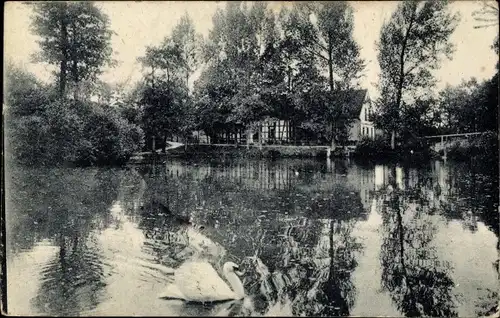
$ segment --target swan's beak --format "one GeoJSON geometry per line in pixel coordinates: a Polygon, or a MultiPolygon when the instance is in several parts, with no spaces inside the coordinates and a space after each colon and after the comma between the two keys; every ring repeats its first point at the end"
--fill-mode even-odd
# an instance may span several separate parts
{"type": "Polygon", "coordinates": [[[240,268],[235,266],[233,269],[234,273],[236,273],[238,276],[242,276],[243,275],[243,271],[242,273],[239,269],[240,268]]]}

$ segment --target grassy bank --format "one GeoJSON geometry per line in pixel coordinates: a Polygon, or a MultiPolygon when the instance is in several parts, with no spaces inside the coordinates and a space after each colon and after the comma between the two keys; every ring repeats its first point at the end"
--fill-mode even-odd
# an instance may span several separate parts
{"type": "MultiPolygon", "coordinates": [[[[259,147],[258,146],[234,145],[227,145],[220,144],[216,145],[201,144],[197,145],[190,145],[169,150],[165,154],[161,153],[156,155],[156,160],[161,160],[167,157],[185,158],[189,159],[194,157],[199,158],[267,158],[271,159],[284,158],[326,158],[327,154],[327,148],[319,146],[276,146],[272,145],[259,147]]],[[[132,157],[129,163],[145,163],[152,162],[154,158],[151,153],[144,153],[140,155],[132,157]]],[[[337,151],[334,156],[342,156],[341,152],[337,151]]]]}
{"type": "MultiPolygon", "coordinates": [[[[243,145],[217,144],[213,145],[205,144],[199,144],[197,145],[190,145],[168,150],[167,153],[158,153],[154,157],[152,153],[141,153],[131,157],[129,163],[133,164],[150,163],[157,161],[161,161],[169,157],[189,159],[194,158],[247,158],[256,159],[265,158],[269,159],[288,158],[316,158],[327,159],[327,146],[290,146],[268,145],[260,147],[253,145],[249,146],[243,145]]],[[[350,153],[350,156],[358,160],[379,161],[383,162],[416,160],[421,160],[430,156],[427,152],[418,152],[410,153],[410,151],[401,152],[400,150],[383,149],[375,147],[371,150],[364,147],[350,153]]],[[[335,151],[331,153],[331,158],[337,158],[348,157],[344,149],[339,147],[335,151]]]]}
{"type": "MultiPolygon", "coordinates": [[[[460,161],[469,160],[472,158],[481,158],[481,160],[485,160],[493,162],[498,162],[498,153],[499,143],[498,134],[495,132],[487,132],[485,134],[467,139],[456,140],[451,142],[447,142],[445,146],[447,158],[460,161]]],[[[444,150],[440,150],[439,155],[444,156],[444,150]]]]}
{"type": "Polygon", "coordinates": [[[369,139],[364,139],[359,142],[352,156],[357,159],[363,161],[374,161],[383,163],[388,162],[411,162],[426,161],[430,159],[434,159],[439,158],[439,154],[431,149],[429,145],[424,141],[419,140],[409,141],[403,144],[397,145],[396,149],[391,149],[389,142],[382,138],[376,138],[375,140],[369,139]]]}
{"type": "MultiPolygon", "coordinates": [[[[212,145],[206,144],[195,144],[168,150],[166,154],[160,153],[154,156],[150,153],[142,153],[132,157],[129,163],[150,163],[156,160],[163,160],[169,157],[183,158],[187,159],[196,158],[267,158],[271,159],[284,158],[327,158],[327,146],[290,146],[268,145],[260,147],[256,145],[247,146],[243,145],[219,144],[212,145]]],[[[409,142],[400,145],[393,151],[384,139],[376,140],[362,140],[354,151],[349,154],[355,160],[385,163],[394,162],[403,162],[411,163],[424,162],[442,157],[444,152],[439,153],[432,150],[428,144],[421,141],[415,142],[409,142]]],[[[490,158],[498,158],[497,134],[493,134],[467,141],[459,141],[448,144],[447,155],[448,159],[461,160],[478,156],[490,158]]],[[[343,148],[338,148],[330,157],[345,157],[346,155],[343,148]]]]}
{"type": "Polygon", "coordinates": [[[183,157],[187,157],[188,158],[193,156],[206,157],[231,157],[254,158],[280,158],[284,157],[289,158],[305,158],[326,157],[327,152],[326,147],[300,146],[265,146],[261,147],[255,146],[237,145],[189,145],[185,148],[181,147],[168,151],[168,156],[183,157]]]}

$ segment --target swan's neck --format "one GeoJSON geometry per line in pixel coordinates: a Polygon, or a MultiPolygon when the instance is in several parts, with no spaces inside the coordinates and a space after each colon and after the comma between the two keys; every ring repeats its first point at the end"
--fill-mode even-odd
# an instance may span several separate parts
{"type": "Polygon", "coordinates": [[[245,295],[244,288],[242,283],[239,277],[233,272],[229,273],[225,273],[225,276],[231,288],[235,294],[239,297],[243,298],[245,295]]]}

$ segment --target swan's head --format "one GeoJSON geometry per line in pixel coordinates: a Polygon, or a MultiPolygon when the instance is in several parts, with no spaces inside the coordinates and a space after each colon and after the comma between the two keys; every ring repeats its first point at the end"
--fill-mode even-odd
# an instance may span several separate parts
{"type": "Polygon", "coordinates": [[[240,271],[240,270],[239,266],[233,262],[226,262],[223,267],[223,271],[226,273],[234,273],[240,276],[244,274],[240,271]]]}

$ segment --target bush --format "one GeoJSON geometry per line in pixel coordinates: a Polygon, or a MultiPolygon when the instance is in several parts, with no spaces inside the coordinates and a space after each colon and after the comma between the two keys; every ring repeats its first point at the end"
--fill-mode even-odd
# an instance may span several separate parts
{"type": "Polygon", "coordinates": [[[5,131],[5,146],[6,160],[14,160],[21,163],[31,165],[37,162],[48,161],[49,158],[44,154],[48,144],[48,132],[49,128],[44,118],[37,116],[25,116],[23,117],[6,120],[5,131]]]}
{"type": "MultiPolygon", "coordinates": [[[[455,141],[446,146],[447,148],[447,156],[454,159],[460,160],[464,160],[475,157],[479,157],[486,159],[497,160],[498,156],[498,136],[497,132],[491,131],[476,137],[471,137],[468,139],[455,141]]],[[[440,154],[443,154],[442,150],[440,154]]]]}
{"type": "Polygon", "coordinates": [[[140,150],[144,143],[142,130],[137,126],[120,117],[114,109],[100,106],[96,106],[86,122],[84,130],[85,134],[83,140],[80,144],[79,151],[80,156],[78,159],[78,164],[96,164],[100,165],[107,164],[122,164],[126,162],[133,152],[140,150]]]}
{"type": "Polygon", "coordinates": [[[4,103],[8,106],[5,110],[7,113],[16,117],[32,115],[41,115],[45,109],[43,108],[56,99],[53,88],[44,84],[37,79],[34,74],[28,72],[22,68],[15,65],[7,61],[5,71],[5,84],[4,103]]]}
{"type": "Polygon", "coordinates": [[[17,117],[13,116],[8,118],[6,133],[9,145],[10,157],[21,163],[30,165],[39,164],[59,164],[63,162],[72,162],[76,160],[76,150],[81,137],[82,124],[80,119],[76,113],[66,108],[59,102],[55,102],[44,106],[45,111],[39,115],[30,115],[17,117]]]}
{"type": "Polygon", "coordinates": [[[381,136],[376,136],[375,139],[368,138],[364,138],[360,140],[356,147],[355,155],[362,157],[377,157],[384,156],[391,152],[390,145],[386,139],[381,136]]]}
{"type": "Polygon", "coordinates": [[[26,165],[45,164],[50,165],[66,163],[76,163],[82,165],[123,163],[136,151],[140,150],[144,143],[142,130],[133,121],[137,121],[137,110],[128,107],[116,108],[87,101],[61,100],[57,98],[57,92],[54,88],[42,83],[32,74],[8,62],[6,69],[6,90],[4,98],[5,122],[6,158],[26,165]]]}
{"type": "Polygon", "coordinates": [[[133,153],[141,149],[144,143],[142,130],[136,125],[130,123],[119,115],[117,111],[109,107],[95,104],[70,101],[66,103],[57,101],[44,106],[44,112],[40,115],[32,115],[8,118],[6,133],[9,146],[7,150],[9,158],[24,164],[32,165],[37,164],[50,165],[66,163],[73,163],[81,165],[124,164],[133,153]]]}

